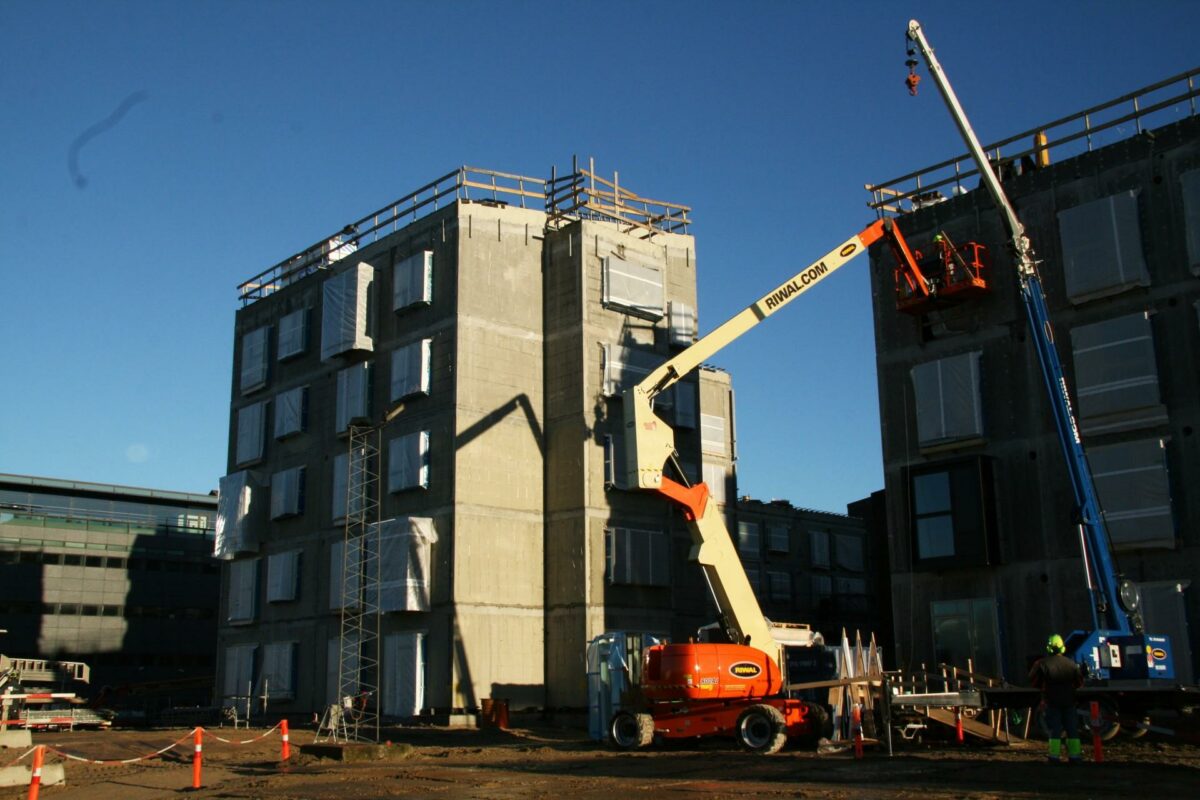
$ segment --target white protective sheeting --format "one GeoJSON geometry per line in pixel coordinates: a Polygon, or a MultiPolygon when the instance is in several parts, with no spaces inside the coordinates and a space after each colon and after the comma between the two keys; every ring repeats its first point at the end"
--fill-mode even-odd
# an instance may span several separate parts
{"type": "Polygon", "coordinates": [[[257,644],[238,644],[225,647],[224,673],[222,687],[223,706],[234,706],[234,698],[242,698],[243,702],[237,704],[240,710],[245,708],[244,699],[252,693],[255,653],[257,649],[257,644]]]}
{"type": "Polygon", "coordinates": [[[282,439],[305,431],[308,386],[299,386],[276,395],[275,404],[274,435],[275,439],[282,439]]]}
{"type": "Polygon", "coordinates": [[[636,258],[624,259],[614,256],[602,259],[602,299],[605,306],[615,308],[637,316],[653,320],[661,319],[664,315],[665,305],[664,277],[662,268],[636,258]]]}
{"type": "Polygon", "coordinates": [[[430,437],[428,431],[420,431],[394,438],[388,442],[388,491],[392,493],[417,488],[427,488],[429,484],[429,459],[430,437]]]}
{"type": "Polygon", "coordinates": [[[1136,286],[1148,286],[1150,281],[1143,253],[1137,190],[1128,190],[1058,212],[1059,229],[1067,294],[1072,303],[1080,303],[1095,298],[1115,294],[1136,286]]]}
{"type": "Polygon", "coordinates": [[[697,332],[697,314],[695,308],[688,304],[680,301],[670,301],[669,306],[669,341],[671,345],[678,347],[688,347],[696,340],[697,332]]]}
{"type": "Polygon", "coordinates": [[[420,394],[428,395],[430,391],[430,364],[432,339],[426,338],[399,347],[393,351],[391,361],[391,375],[390,398],[393,402],[420,394]]]}
{"type": "Polygon", "coordinates": [[[397,262],[393,269],[393,311],[399,311],[418,304],[426,305],[432,303],[433,279],[433,251],[424,250],[413,254],[397,262]]]}
{"type": "Polygon", "coordinates": [[[242,394],[249,393],[266,386],[268,374],[268,350],[270,326],[264,326],[243,334],[241,345],[241,362],[239,387],[242,394]]]}
{"type": "Polygon", "coordinates": [[[603,380],[602,391],[605,396],[614,397],[636,385],[665,360],[662,356],[651,351],[625,347],[604,343],[602,347],[603,369],[603,380]]]}
{"type": "Polygon", "coordinates": [[[411,717],[419,715],[424,705],[425,683],[424,632],[406,632],[387,635],[383,641],[384,682],[383,689],[383,714],[393,717],[411,717]]]}
{"type": "Polygon", "coordinates": [[[399,517],[383,521],[372,527],[378,538],[380,549],[380,609],[385,612],[394,611],[428,611],[430,602],[431,545],[437,538],[432,519],[423,517],[399,517]]]}
{"type": "Polygon", "coordinates": [[[295,691],[294,681],[297,647],[297,642],[293,641],[268,643],[263,646],[262,662],[255,694],[261,696],[265,693],[269,699],[292,699],[295,691]]]}
{"type": "Polygon", "coordinates": [[[262,494],[261,488],[250,472],[241,471],[220,478],[218,506],[214,531],[214,557],[223,560],[231,560],[239,553],[257,552],[259,546],[257,525],[258,509],[262,494]]]}
{"type": "Polygon", "coordinates": [[[374,270],[369,264],[360,263],[327,279],[322,288],[321,357],[323,361],[328,361],[350,351],[373,351],[373,339],[370,334],[369,319],[370,294],[373,282],[374,270]]]}
{"type": "Polygon", "coordinates": [[[226,622],[237,624],[252,622],[255,618],[258,581],[259,558],[236,560],[229,567],[228,597],[226,622]]]}
{"type": "Polygon", "coordinates": [[[283,316],[279,321],[279,332],[277,346],[277,360],[281,361],[302,354],[306,351],[308,342],[308,324],[309,312],[308,308],[302,308],[283,316]]]}
{"type": "Polygon", "coordinates": [[[237,410],[236,462],[238,466],[260,462],[264,456],[265,438],[266,401],[260,401],[237,410]]]}
{"type": "Polygon", "coordinates": [[[301,466],[274,473],[271,482],[270,516],[272,520],[297,515],[303,513],[305,493],[305,467],[301,466]]]}
{"type": "Polygon", "coordinates": [[[340,433],[346,431],[352,423],[370,422],[370,401],[373,369],[370,362],[363,362],[340,370],[337,374],[335,416],[336,432],[340,433]]]}
{"type": "Polygon", "coordinates": [[[273,602],[294,601],[297,597],[297,590],[299,571],[300,550],[292,550],[269,555],[267,561],[267,602],[273,602]]]}
{"type": "Polygon", "coordinates": [[[915,394],[918,438],[920,447],[927,447],[955,441],[980,439],[983,435],[983,422],[980,383],[980,350],[915,365],[910,372],[915,394]]]}

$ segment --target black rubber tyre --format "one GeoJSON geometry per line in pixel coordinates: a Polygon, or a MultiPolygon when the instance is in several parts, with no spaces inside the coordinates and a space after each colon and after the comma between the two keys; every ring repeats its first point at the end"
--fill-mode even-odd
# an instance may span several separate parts
{"type": "Polygon", "coordinates": [[[623,711],[614,716],[609,727],[609,741],[614,747],[624,750],[630,750],[647,746],[653,741],[654,733],[654,725],[653,718],[648,714],[639,714],[623,711]]]}
{"type": "Polygon", "coordinates": [[[764,704],[750,706],[739,716],[735,729],[736,737],[743,748],[749,751],[767,755],[779,752],[787,742],[786,724],[782,713],[775,707],[764,704]]]}

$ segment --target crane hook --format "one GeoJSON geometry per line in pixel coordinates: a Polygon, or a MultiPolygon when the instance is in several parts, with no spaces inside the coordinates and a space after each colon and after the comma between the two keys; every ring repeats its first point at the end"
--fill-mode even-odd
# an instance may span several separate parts
{"type": "Polygon", "coordinates": [[[917,88],[921,78],[916,72],[917,61],[914,57],[915,53],[912,49],[908,50],[908,57],[905,63],[909,70],[909,73],[905,81],[911,96],[917,96],[917,88]]]}

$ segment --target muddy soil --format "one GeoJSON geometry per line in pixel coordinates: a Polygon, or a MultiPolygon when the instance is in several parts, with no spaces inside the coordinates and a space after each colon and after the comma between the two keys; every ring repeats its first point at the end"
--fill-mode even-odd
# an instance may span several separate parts
{"type": "MultiPolygon", "coordinates": [[[[153,752],[179,739],[184,743],[157,758],[113,767],[65,760],[52,752],[47,761],[65,763],[67,785],[41,788],[44,800],[137,800],[185,795],[197,798],[278,798],[282,800],[357,800],[371,798],[570,798],[574,800],[608,800],[630,796],[700,799],[721,798],[999,798],[1052,796],[1056,798],[1166,798],[1195,796],[1200,785],[1200,747],[1148,739],[1110,743],[1104,750],[1104,763],[1095,764],[1087,746],[1084,765],[1046,764],[1041,743],[1010,746],[896,743],[893,757],[882,747],[870,747],[860,762],[849,752],[818,754],[808,747],[790,747],[772,757],[739,752],[732,742],[716,741],[658,746],[635,752],[617,752],[591,741],[578,731],[537,726],[510,730],[412,729],[388,732],[396,758],[368,763],[344,763],[298,753],[297,745],[312,742],[312,731],[292,730],[292,759],[282,765],[277,732],[251,744],[225,744],[210,736],[205,739],[202,789],[191,792],[191,742],[187,730],[130,730],[35,734],[34,742],[90,759],[127,759],[153,752]]],[[[212,735],[245,741],[263,732],[213,728],[212,735]]],[[[26,798],[26,788],[0,789],[0,800],[26,798]]],[[[20,753],[0,750],[0,762],[7,763],[20,753]]]]}

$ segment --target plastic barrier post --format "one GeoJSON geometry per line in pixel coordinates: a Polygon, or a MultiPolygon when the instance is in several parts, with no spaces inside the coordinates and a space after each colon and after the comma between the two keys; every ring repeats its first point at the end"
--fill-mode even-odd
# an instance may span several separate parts
{"type": "Polygon", "coordinates": [[[288,721],[284,718],[280,724],[280,728],[282,741],[281,756],[281,760],[286,761],[290,758],[289,730],[288,721]]]}
{"type": "Polygon", "coordinates": [[[962,711],[961,707],[955,707],[955,717],[956,741],[959,745],[964,743],[964,735],[962,719],[962,711]]]}
{"type": "Polygon", "coordinates": [[[192,789],[196,790],[201,788],[202,759],[202,746],[203,728],[197,727],[194,732],[194,751],[192,775],[192,789]]]}
{"type": "Polygon", "coordinates": [[[856,704],[853,708],[852,715],[852,725],[854,736],[854,744],[855,758],[859,759],[863,758],[863,741],[861,715],[861,710],[860,706],[856,704]]]}
{"type": "Polygon", "coordinates": [[[42,771],[44,759],[45,745],[37,745],[34,751],[32,765],[31,780],[28,789],[28,800],[37,800],[39,796],[42,771]]]}
{"type": "Polygon", "coordinates": [[[1100,732],[1101,725],[1099,705],[1098,701],[1090,701],[1090,726],[1092,730],[1093,748],[1093,756],[1096,763],[1103,763],[1103,747],[1100,732]]]}

